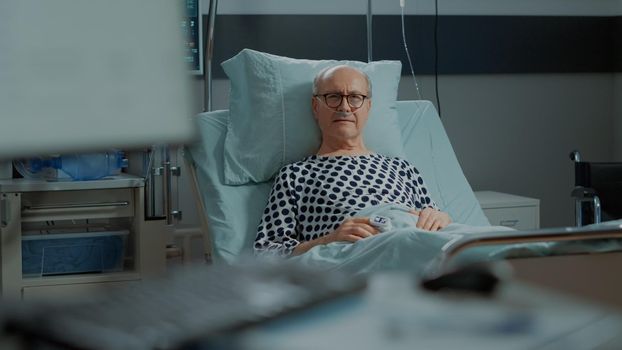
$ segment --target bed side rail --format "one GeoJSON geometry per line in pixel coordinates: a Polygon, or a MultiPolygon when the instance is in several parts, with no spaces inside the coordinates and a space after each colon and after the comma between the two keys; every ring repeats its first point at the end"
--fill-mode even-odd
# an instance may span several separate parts
{"type": "Polygon", "coordinates": [[[480,246],[507,244],[546,242],[558,242],[581,241],[608,239],[622,239],[622,224],[598,228],[576,227],[556,228],[542,229],[530,231],[507,231],[496,233],[475,234],[461,237],[448,242],[443,246],[437,259],[429,268],[426,274],[428,278],[433,278],[447,272],[454,257],[464,250],[480,246]]]}

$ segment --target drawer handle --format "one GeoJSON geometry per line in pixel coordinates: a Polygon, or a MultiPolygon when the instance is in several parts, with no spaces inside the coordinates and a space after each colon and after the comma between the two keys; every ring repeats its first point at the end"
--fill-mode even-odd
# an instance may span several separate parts
{"type": "Polygon", "coordinates": [[[5,200],[4,195],[0,199],[0,227],[6,227],[8,224],[9,216],[10,216],[9,212],[8,203],[6,199],[5,200]]]}
{"type": "Polygon", "coordinates": [[[519,220],[517,219],[513,219],[515,220],[501,220],[500,223],[501,226],[512,227],[514,227],[518,224],[519,220]]]}
{"type": "Polygon", "coordinates": [[[60,209],[83,208],[105,207],[112,206],[119,207],[128,206],[130,202],[126,201],[120,201],[118,202],[111,202],[89,203],[65,204],[53,204],[47,205],[29,206],[25,206],[24,209],[29,210],[37,210],[60,209]]]}

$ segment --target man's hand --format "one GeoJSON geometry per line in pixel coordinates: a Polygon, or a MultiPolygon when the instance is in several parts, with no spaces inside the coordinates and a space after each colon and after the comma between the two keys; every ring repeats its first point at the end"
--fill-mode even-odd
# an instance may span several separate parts
{"type": "Polygon", "coordinates": [[[452,222],[451,218],[447,213],[431,208],[426,208],[420,211],[416,210],[411,210],[410,213],[419,216],[418,221],[416,227],[424,230],[433,231],[437,231],[444,228],[452,222]]]}
{"type": "Polygon", "coordinates": [[[326,235],[313,240],[300,243],[294,249],[292,253],[293,256],[303,254],[315,246],[335,242],[344,241],[353,243],[357,241],[374,235],[380,232],[379,230],[370,224],[369,218],[365,217],[353,217],[345,220],[337,229],[326,235]]]}
{"type": "Polygon", "coordinates": [[[323,240],[323,244],[340,241],[355,242],[364,238],[370,237],[380,232],[378,229],[370,224],[369,218],[365,217],[353,217],[345,220],[337,229],[321,238],[323,240]]]}

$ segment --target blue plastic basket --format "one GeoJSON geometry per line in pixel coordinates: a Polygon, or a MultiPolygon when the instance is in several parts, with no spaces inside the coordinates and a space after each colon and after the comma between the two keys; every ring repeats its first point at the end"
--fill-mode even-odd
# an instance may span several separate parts
{"type": "Polygon", "coordinates": [[[125,252],[125,242],[129,231],[111,231],[107,232],[96,232],[36,235],[22,235],[22,276],[40,276],[85,273],[94,273],[122,271],[125,252]]]}

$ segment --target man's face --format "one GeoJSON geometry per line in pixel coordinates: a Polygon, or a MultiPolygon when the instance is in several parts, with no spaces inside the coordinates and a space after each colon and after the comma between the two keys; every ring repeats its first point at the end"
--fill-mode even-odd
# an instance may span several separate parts
{"type": "Polygon", "coordinates": [[[342,98],[338,106],[334,107],[329,107],[326,103],[325,99],[322,95],[330,94],[345,95],[361,95],[368,96],[369,94],[366,78],[356,70],[345,67],[341,67],[325,75],[323,79],[318,82],[318,86],[317,97],[312,98],[312,105],[314,116],[318,123],[322,134],[323,140],[332,139],[339,141],[354,139],[361,135],[368,118],[371,102],[369,98],[365,98],[361,106],[357,108],[351,106],[346,97],[342,98]]]}

